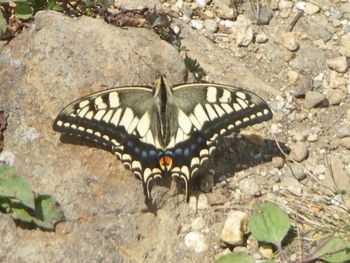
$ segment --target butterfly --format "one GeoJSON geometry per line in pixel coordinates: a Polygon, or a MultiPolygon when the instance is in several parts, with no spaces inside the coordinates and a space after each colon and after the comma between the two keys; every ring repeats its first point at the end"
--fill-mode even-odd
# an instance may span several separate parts
{"type": "Polygon", "coordinates": [[[140,86],[118,87],[101,91],[81,98],[66,106],[58,115],[53,124],[53,130],[66,134],[85,138],[109,148],[133,174],[140,178],[142,182],[146,202],[152,200],[151,193],[151,183],[154,179],[169,175],[182,179],[185,183],[186,197],[188,202],[190,193],[189,186],[191,179],[205,160],[206,161],[216,148],[217,141],[221,137],[236,132],[245,127],[268,120],[272,118],[272,112],[267,103],[258,96],[253,93],[243,89],[230,86],[211,83],[202,83],[182,84],[174,86],[169,85],[165,76],[161,76],[156,79],[154,87],[140,86]]]}

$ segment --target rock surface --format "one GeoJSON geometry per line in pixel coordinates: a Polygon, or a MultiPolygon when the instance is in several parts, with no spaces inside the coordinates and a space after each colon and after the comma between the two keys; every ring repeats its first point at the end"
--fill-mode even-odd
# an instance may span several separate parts
{"type": "MultiPolygon", "coordinates": [[[[67,221],[57,225],[55,232],[21,229],[6,215],[1,217],[2,243],[0,258],[5,262],[98,262],[212,262],[226,251],[220,241],[223,226],[232,208],[247,212],[256,200],[267,199],[298,212],[312,220],[299,222],[310,228],[309,222],[335,222],[339,225],[342,219],[350,220],[339,207],[348,205],[350,162],[350,140],[344,127],[349,127],[350,120],[349,99],[349,66],[350,48],[349,5],[343,1],[320,0],[316,1],[293,1],[283,0],[244,4],[240,1],[218,0],[189,1],[123,0],[116,4],[122,8],[155,7],[174,14],[171,26],[180,33],[181,43],[190,57],[197,60],[206,73],[205,81],[234,85],[249,89],[267,101],[274,112],[273,120],[247,129],[248,133],[261,135],[258,144],[242,135],[224,138],[219,142],[218,150],[194,181],[190,203],[185,202],[183,186],[168,182],[154,186],[152,191],[156,205],[155,211],[146,207],[140,181],[134,178],[112,154],[87,143],[65,140],[52,130],[52,122],[64,105],[82,96],[106,88],[128,85],[152,85],[157,75],[166,74],[171,84],[184,83],[185,68],[178,50],[147,28],[119,28],[97,19],[82,17],[73,19],[61,14],[52,12],[38,12],[30,25],[7,44],[0,43],[0,108],[9,114],[8,126],[4,133],[4,150],[0,155],[0,161],[13,165],[30,183],[36,192],[52,194],[61,203],[67,221]],[[301,9],[305,13],[291,29],[291,23],[301,9]],[[301,162],[290,164],[289,158],[294,156],[301,162]],[[310,205],[318,208],[316,218],[310,205]],[[326,161],[328,158],[333,169],[333,175],[326,161]],[[332,185],[332,192],[323,186],[332,185]],[[282,191],[286,194],[282,196],[277,191],[282,191]]],[[[248,240],[232,251],[245,251],[257,259],[262,259],[262,251],[252,236],[247,234],[248,240]]],[[[287,257],[297,259],[301,255],[286,244],[287,257]]],[[[310,240],[316,239],[308,233],[301,233],[310,240]]],[[[296,215],[291,211],[291,221],[296,215]]]]}

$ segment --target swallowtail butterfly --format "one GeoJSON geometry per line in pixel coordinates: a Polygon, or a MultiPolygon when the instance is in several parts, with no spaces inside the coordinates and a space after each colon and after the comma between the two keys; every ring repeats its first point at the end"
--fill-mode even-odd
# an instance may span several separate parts
{"type": "Polygon", "coordinates": [[[189,197],[189,182],[202,163],[206,160],[215,149],[219,137],[238,131],[243,128],[272,118],[272,113],[266,102],[256,95],[246,90],[224,85],[207,83],[183,84],[171,87],[163,75],[156,80],[154,88],[148,87],[118,87],[98,92],[79,99],[65,107],[59,114],[53,124],[53,129],[65,134],[87,138],[110,148],[122,162],[128,168],[142,181],[146,201],[151,200],[150,183],[153,179],[162,177],[167,174],[181,178],[185,183],[187,201],[189,197]]]}

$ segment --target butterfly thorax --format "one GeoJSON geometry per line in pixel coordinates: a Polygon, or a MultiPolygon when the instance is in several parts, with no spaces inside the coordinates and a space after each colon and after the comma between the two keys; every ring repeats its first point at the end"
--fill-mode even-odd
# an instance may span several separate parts
{"type": "Polygon", "coordinates": [[[156,118],[153,118],[161,121],[154,123],[153,127],[154,127],[154,132],[157,138],[162,149],[165,150],[170,141],[172,136],[174,136],[174,127],[178,124],[173,123],[174,117],[177,113],[176,111],[177,109],[173,102],[173,97],[171,89],[164,76],[160,76],[155,82],[154,95],[154,102],[156,118]],[[155,127],[156,125],[159,127],[155,127]]]}

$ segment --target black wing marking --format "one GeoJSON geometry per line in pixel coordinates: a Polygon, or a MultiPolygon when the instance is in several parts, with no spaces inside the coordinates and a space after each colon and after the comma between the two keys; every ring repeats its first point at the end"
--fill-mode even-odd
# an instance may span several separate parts
{"type": "Polygon", "coordinates": [[[96,142],[111,149],[123,163],[129,169],[142,180],[144,192],[147,199],[151,199],[149,185],[153,178],[161,177],[162,173],[159,167],[158,157],[160,150],[157,144],[157,139],[153,136],[152,129],[152,124],[158,120],[150,120],[156,117],[151,113],[153,106],[153,97],[152,88],[144,87],[123,87],[102,91],[82,98],[70,104],[63,109],[57,117],[53,125],[54,130],[70,135],[82,137],[96,142]]]}

